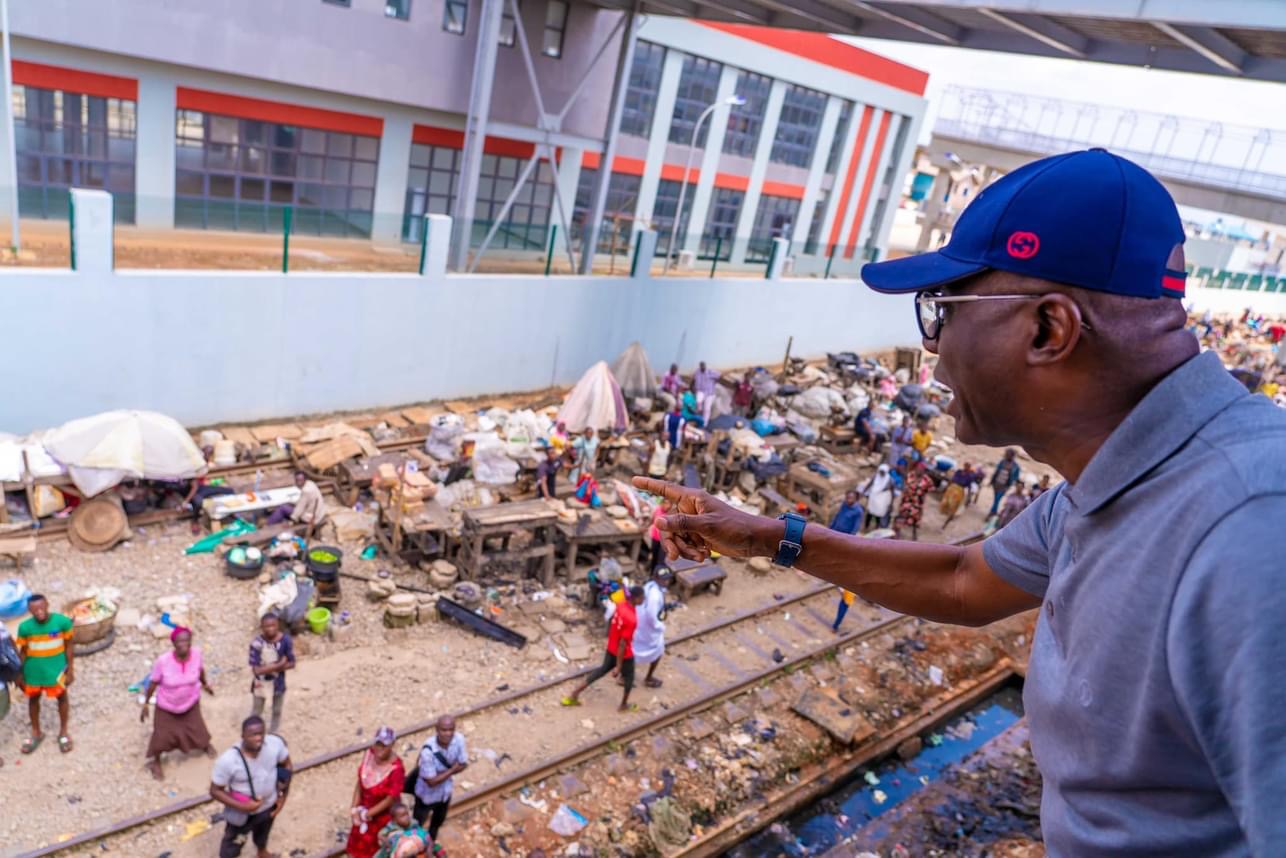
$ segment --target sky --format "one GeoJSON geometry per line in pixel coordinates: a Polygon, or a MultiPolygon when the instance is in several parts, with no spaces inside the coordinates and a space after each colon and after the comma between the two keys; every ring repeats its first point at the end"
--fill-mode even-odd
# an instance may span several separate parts
{"type": "Polygon", "coordinates": [[[927,140],[943,86],[949,83],[1080,101],[1092,101],[1113,106],[1166,113],[1239,125],[1266,125],[1280,129],[1279,146],[1286,146],[1286,113],[1279,108],[1286,100],[1283,84],[1237,80],[1224,76],[1174,72],[1068,59],[1056,59],[856,37],[839,37],[863,48],[928,72],[931,76],[926,97],[931,101],[921,143],[927,140]]]}

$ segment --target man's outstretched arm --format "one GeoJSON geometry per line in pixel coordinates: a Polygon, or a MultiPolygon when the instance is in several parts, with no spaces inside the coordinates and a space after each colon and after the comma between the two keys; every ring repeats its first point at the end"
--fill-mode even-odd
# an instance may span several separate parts
{"type": "MultiPolygon", "coordinates": [[[[812,523],[805,530],[804,547],[794,567],[849,590],[889,609],[935,621],[980,626],[1040,605],[1040,598],[1006,582],[988,566],[980,543],[964,547],[865,538],[837,533],[812,523]]],[[[782,521],[740,512],[704,492],[638,476],[633,480],[634,486],[669,499],[676,509],[657,522],[668,559],[704,560],[712,552],[739,558],[774,555],[785,530],[782,521]]]]}

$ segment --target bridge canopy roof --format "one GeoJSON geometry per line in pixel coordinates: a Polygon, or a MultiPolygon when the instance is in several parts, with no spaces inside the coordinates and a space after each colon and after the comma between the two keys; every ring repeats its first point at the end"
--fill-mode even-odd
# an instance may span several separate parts
{"type": "MultiPolygon", "coordinates": [[[[647,13],[791,29],[796,29],[1033,55],[1080,59],[1160,69],[1225,75],[1247,79],[1286,82],[1286,1],[1278,0],[989,0],[984,9],[972,0],[642,0],[642,10],[647,13]]],[[[627,9],[635,0],[585,0],[602,8],[627,9]]]]}

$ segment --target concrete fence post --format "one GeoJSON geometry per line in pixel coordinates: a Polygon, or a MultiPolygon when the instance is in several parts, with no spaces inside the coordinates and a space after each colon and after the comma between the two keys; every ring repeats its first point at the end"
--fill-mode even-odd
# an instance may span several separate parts
{"type": "Polygon", "coordinates": [[[438,214],[429,214],[424,217],[423,228],[425,232],[421,257],[420,274],[425,277],[440,278],[445,276],[450,252],[452,221],[450,216],[438,214]]]}
{"type": "Polygon", "coordinates": [[[71,266],[74,271],[90,272],[111,271],[114,267],[114,255],[113,198],[109,192],[101,190],[73,188],[70,192],[71,266]]]}
{"type": "Polygon", "coordinates": [[[765,278],[769,280],[781,279],[788,257],[790,241],[783,237],[777,237],[772,240],[770,256],[766,271],[765,278]]]}
{"type": "Polygon", "coordinates": [[[637,229],[634,233],[634,244],[631,259],[630,277],[636,280],[651,280],[651,266],[656,253],[658,234],[654,229],[637,229]]]}

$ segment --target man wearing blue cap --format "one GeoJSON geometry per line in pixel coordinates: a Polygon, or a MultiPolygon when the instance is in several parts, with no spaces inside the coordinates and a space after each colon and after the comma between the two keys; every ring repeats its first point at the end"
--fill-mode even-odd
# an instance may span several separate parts
{"type": "Polygon", "coordinates": [[[1015,445],[1059,471],[1067,481],[1043,493],[1006,528],[979,544],[963,547],[862,539],[784,516],[777,521],[743,514],[701,492],[638,478],[635,485],[664,495],[678,507],[659,524],[668,555],[700,560],[713,551],[739,557],[770,555],[900,612],[945,622],[978,626],[1040,606],[1024,695],[1034,753],[1043,774],[1042,833],[1050,855],[1286,855],[1286,686],[1276,680],[1286,659],[1286,560],[1261,546],[1286,520],[1286,413],[1242,388],[1185,328],[1183,230],[1172,198],[1145,169],[1100,149],[1046,158],[1023,167],[984,190],[962,215],[948,243],[936,253],[866,265],[861,276],[877,292],[911,294],[925,348],[938,354],[937,379],[952,388],[957,435],[965,444],[1015,445]]]}

